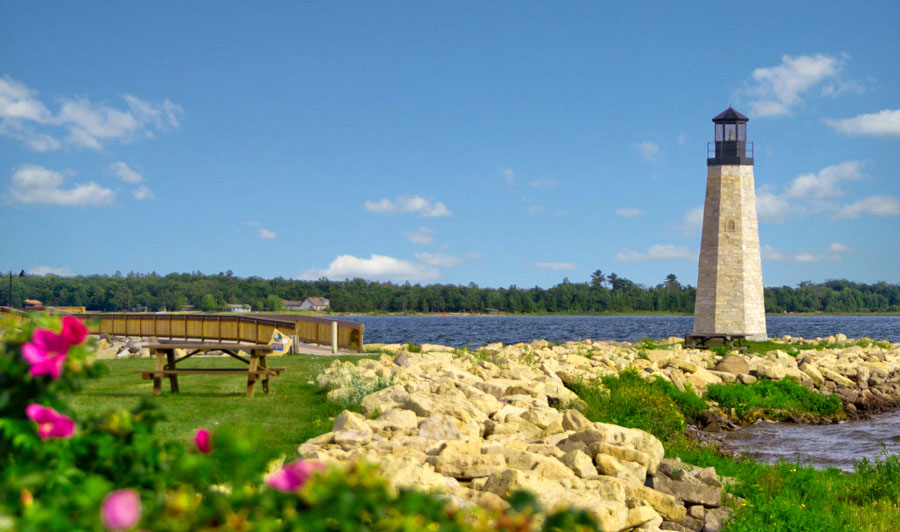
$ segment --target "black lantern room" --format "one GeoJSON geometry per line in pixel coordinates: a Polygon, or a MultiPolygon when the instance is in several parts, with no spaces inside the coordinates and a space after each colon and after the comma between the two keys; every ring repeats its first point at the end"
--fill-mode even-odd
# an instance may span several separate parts
{"type": "Polygon", "coordinates": [[[715,142],[708,143],[708,166],[723,165],[753,165],[753,142],[747,142],[747,124],[749,118],[730,107],[712,119],[715,125],[715,142]]]}

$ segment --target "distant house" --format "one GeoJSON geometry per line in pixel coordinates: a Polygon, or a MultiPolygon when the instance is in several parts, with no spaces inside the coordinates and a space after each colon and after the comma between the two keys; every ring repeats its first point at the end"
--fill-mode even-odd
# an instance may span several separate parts
{"type": "Polygon", "coordinates": [[[299,306],[299,310],[304,310],[323,311],[328,309],[330,303],[328,299],[320,297],[309,297],[299,306]]]}
{"type": "Polygon", "coordinates": [[[189,312],[196,311],[196,307],[193,305],[184,305],[180,310],[180,311],[185,312],[189,312]]]}
{"type": "Polygon", "coordinates": [[[33,299],[25,299],[24,302],[25,310],[29,310],[33,311],[44,310],[44,305],[41,301],[33,299]]]}
{"type": "Polygon", "coordinates": [[[282,306],[287,310],[301,310],[301,306],[305,303],[302,301],[286,300],[282,300],[282,306]]]}
{"type": "Polygon", "coordinates": [[[227,305],[227,312],[237,312],[239,313],[244,312],[251,312],[251,307],[246,304],[241,304],[233,303],[227,305]]]}

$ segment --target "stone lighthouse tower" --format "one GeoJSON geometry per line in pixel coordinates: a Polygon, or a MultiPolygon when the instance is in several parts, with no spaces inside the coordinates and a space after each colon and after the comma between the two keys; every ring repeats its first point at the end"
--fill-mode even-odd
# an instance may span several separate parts
{"type": "Polygon", "coordinates": [[[693,331],[695,335],[718,334],[744,335],[751,340],[765,340],[767,336],[765,316],[753,167],[753,144],[747,141],[747,117],[730,107],[713,118],[715,130],[715,142],[709,144],[707,181],[693,331]]]}

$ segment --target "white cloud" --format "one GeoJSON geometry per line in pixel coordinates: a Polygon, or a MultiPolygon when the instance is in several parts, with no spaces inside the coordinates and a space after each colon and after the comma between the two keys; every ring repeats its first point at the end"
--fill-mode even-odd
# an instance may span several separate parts
{"type": "Polygon", "coordinates": [[[785,198],[794,199],[800,199],[811,198],[818,199],[838,197],[844,195],[844,191],[837,186],[838,181],[857,180],[862,177],[860,161],[848,161],[839,164],[825,167],[816,174],[804,174],[796,177],[788,188],[783,194],[785,198]]]}
{"type": "Polygon", "coordinates": [[[437,267],[452,268],[460,266],[463,262],[463,261],[457,257],[442,253],[436,253],[418,252],[413,255],[422,263],[427,266],[437,267]]]}
{"type": "Polygon", "coordinates": [[[900,200],[892,196],[876,195],[844,206],[837,211],[832,217],[832,219],[855,219],[865,214],[883,217],[897,216],[900,215],[900,200]]]}
{"type": "Polygon", "coordinates": [[[28,270],[28,274],[34,276],[40,276],[53,275],[63,277],[73,276],[74,274],[70,268],[66,267],[62,267],[56,268],[44,265],[39,265],[28,270]]]}
{"type": "Polygon", "coordinates": [[[681,230],[683,236],[687,237],[692,236],[702,227],[704,207],[700,206],[692,209],[686,212],[683,217],[682,223],[679,227],[681,230]]]}
{"type": "Polygon", "coordinates": [[[132,191],[132,195],[135,199],[140,200],[154,199],[156,197],[148,186],[142,185],[132,191]]]}
{"type": "Polygon", "coordinates": [[[760,248],[761,259],[768,262],[773,261],[784,261],[804,264],[805,263],[828,262],[839,261],[843,259],[842,254],[852,252],[852,249],[837,243],[834,243],[825,250],[820,252],[807,251],[799,252],[786,252],[778,250],[769,245],[765,245],[760,248]]]}
{"type": "Polygon", "coordinates": [[[530,182],[530,186],[534,188],[545,189],[551,189],[557,187],[559,183],[556,179],[545,179],[535,180],[530,182]]]}
{"type": "Polygon", "coordinates": [[[627,207],[625,208],[619,208],[614,211],[616,215],[628,218],[638,216],[643,212],[640,209],[627,207]]]}
{"type": "Polygon", "coordinates": [[[480,253],[476,252],[467,252],[465,257],[469,260],[479,260],[482,256],[480,253]]]}
{"type": "Polygon", "coordinates": [[[143,175],[139,172],[131,168],[125,163],[121,161],[116,162],[111,164],[109,168],[112,173],[120,178],[124,182],[134,184],[139,183],[143,181],[143,175]]]}
{"type": "Polygon", "coordinates": [[[792,213],[797,212],[791,205],[789,201],[782,196],[774,194],[770,192],[762,192],[757,195],[756,201],[757,205],[757,217],[760,222],[782,223],[786,219],[787,215],[792,213]]]}
{"type": "Polygon", "coordinates": [[[509,167],[505,167],[500,170],[500,174],[508,185],[515,185],[516,181],[516,173],[513,168],[509,167]]]}
{"type": "Polygon", "coordinates": [[[404,237],[406,238],[411,242],[416,244],[429,245],[434,243],[434,230],[427,227],[420,227],[417,231],[404,233],[404,237]]]}
{"type": "Polygon", "coordinates": [[[529,214],[535,215],[543,213],[545,210],[545,208],[541,206],[535,205],[529,205],[527,210],[529,214]]]}
{"type": "Polygon", "coordinates": [[[261,224],[257,221],[243,221],[245,222],[241,222],[243,226],[250,227],[259,227],[261,224]]]}
{"type": "Polygon", "coordinates": [[[645,252],[637,252],[630,249],[626,248],[618,252],[613,260],[620,262],[637,262],[678,260],[684,259],[691,260],[697,260],[699,255],[698,252],[682,246],[656,244],[652,246],[645,252]]]}
{"type": "Polygon", "coordinates": [[[449,216],[452,214],[443,202],[428,200],[421,196],[417,196],[405,195],[392,200],[386,198],[376,201],[366,201],[363,206],[366,211],[384,214],[397,212],[404,213],[417,213],[425,217],[440,217],[449,216]]]}
{"type": "Polygon", "coordinates": [[[826,119],[825,122],[836,130],[849,134],[854,135],[891,136],[900,137],[900,109],[891,110],[886,108],[880,112],[860,115],[852,118],[842,119],[826,119]]]}
{"type": "Polygon", "coordinates": [[[574,270],[577,268],[574,264],[566,262],[538,262],[534,264],[534,268],[541,270],[551,270],[555,271],[568,270],[574,270]]]}
{"type": "Polygon", "coordinates": [[[686,141],[687,137],[686,133],[682,132],[680,132],[677,136],[677,141],[679,145],[684,145],[686,141]]]}
{"type": "Polygon", "coordinates": [[[334,280],[339,280],[357,278],[380,281],[426,281],[435,280],[441,276],[436,268],[382,255],[374,254],[367,259],[348,255],[341,255],[334,259],[326,269],[310,269],[298,275],[298,279],[314,280],[323,277],[334,280]]]}
{"type": "Polygon", "coordinates": [[[658,155],[660,150],[659,146],[655,143],[650,141],[646,141],[638,144],[638,149],[640,152],[642,158],[646,161],[650,162],[655,161],[658,155]]]}
{"type": "Polygon", "coordinates": [[[276,238],[276,233],[267,229],[263,228],[259,228],[258,230],[258,234],[260,238],[264,239],[271,240],[276,238]]]}
{"type": "Polygon", "coordinates": [[[840,243],[835,242],[831,244],[828,248],[828,252],[839,253],[850,253],[855,251],[855,249],[840,243]]]}
{"type": "Polygon", "coordinates": [[[754,84],[746,89],[746,93],[755,99],[749,101],[751,112],[758,116],[776,116],[790,114],[792,108],[800,103],[803,95],[813,87],[827,79],[836,77],[843,65],[843,60],[822,54],[794,56],[783,55],[781,64],[773,67],[758,68],[753,71],[752,76],[754,84]]]}
{"type": "Polygon", "coordinates": [[[0,80],[0,134],[20,140],[28,147],[37,151],[48,151],[61,148],[62,143],[53,136],[40,128],[50,129],[61,128],[67,133],[66,141],[72,145],[100,150],[107,141],[127,142],[139,137],[153,137],[153,130],[169,130],[179,127],[179,117],[183,112],[180,106],[167,99],[159,103],[149,102],[131,95],[123,95],[126,105],[123,109],[95,103],[86,98],[62,98],[58,113],[53,113],[37,97],[37,92],[6,76],[0,80]]]}
{"type": "Polygon", "coordinates": [[[20,203],[68,206],[98,206],[112,203],[115,198],[115,193],[110,189],[102,187],[93,182],[85,184],[76,184],[73,188],[62,189],[65,179],[62,173],[56,172],[37,165],[22,165],[15,170],[11,178],[12,184],[10,191],[12,198],[20,203]]]}

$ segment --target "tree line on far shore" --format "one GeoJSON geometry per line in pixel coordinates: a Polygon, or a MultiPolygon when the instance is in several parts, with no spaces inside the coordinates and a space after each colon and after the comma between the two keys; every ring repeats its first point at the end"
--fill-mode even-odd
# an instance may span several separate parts
{"type": "MultiPolygon", "coordinates": [[[[485,288],[472,283],[466,285],[375,282],[358,279],[339,281],[326,280],[304,281],[280,278],[238,277],[229,272],[207,275],[200,273],[126,274],[61,277],[52,275],[13,277],[13,306],[22,307],[24,299],[38,299],[46,305],[65,306],[83,306],[92,311],[164,310],[175,311],[191,307],[205,311],[223,310],[230,303],[248,304],[255,310],[282,311],[284,300],[301,301],[311,296],[328,298],[331,312],[369,313],[494,312],[522,314],[541,313],[625,313],[633,312],[693,313],[696,288],[679,282],[673,273],[656,286],[644,286],[614,273],[606,274],[597,269],[588,282],[572,282],[567,278],[551,288],[521,288],[514,285],[507,288],[485,288]]],[[[900,312],[900,285],[883,282],[869,284],[840,280],[829,280],[823,283],[803,282],[795,287],[765,287],[766,312],[886,313],[900,312]]],[[[5,279],[0,285],[0,303],[7,304],[8,285],[5,279]]]]}

